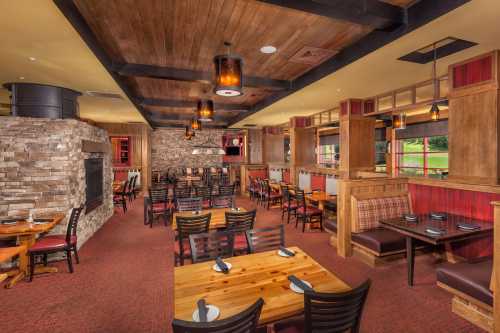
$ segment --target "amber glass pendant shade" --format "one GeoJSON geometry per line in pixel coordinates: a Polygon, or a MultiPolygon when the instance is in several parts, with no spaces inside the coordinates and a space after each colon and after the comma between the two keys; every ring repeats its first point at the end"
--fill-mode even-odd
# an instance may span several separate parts
{"type": "Polygon", "coordinates": [[[401,129],[405,129],[406,127],[406,114],[404,113],[400,113],[402,114],[394,115],[393,114],[392,124],[394,129],[398,130],[401,129]]]}
{"type": "Polygon", "coordinates": [[[198,101],[197,110],[197,120],[201,122],[209,122],[213,121],[214,115],[214,105],[213,101],[209,100],[204,100],[206,101],[198,101]]]}
{"type": "Polygon", "coordinates": [[[198,119],[192,119],[191,122],[191,129],[194,130],[201,130],[201,122],[198,121],[198,119]]]}
{"type": "Polygon", "coordinates": [[[440,111],[438,105],[435,103],[433,103],[431,108],[430,110],[431,120],[434,121],[438,121],[440,118],[440,111]]]}
{"type": "Polygon", "coordinates": [[[239,96],[243,94],[242,85],[242,59],[236,56],[228,55],[219,55],[214,58],[215,70],[215,86],[214,91],[217,95],[231,97],[239,96]]]}

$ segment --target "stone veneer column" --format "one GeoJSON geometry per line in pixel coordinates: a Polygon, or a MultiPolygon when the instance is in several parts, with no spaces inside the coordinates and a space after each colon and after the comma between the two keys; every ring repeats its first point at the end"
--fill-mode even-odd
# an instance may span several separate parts
{"type": "MultiPolygon", "coordinates": [[[[53,120],[37,118],[11,117],[0,117],[0,217],[11,216],[27,216],[30,211],[36,216],[60,212],[69,214],[71,208],[76,207],[85,202],[85,177],[84,160],[88,158],[102,156],[104,171],[103,179],[104,197],[103,204],[94,210],[81,216],[78,228],[79,247],[98,230],[113,214],[111,145],[106,131],[77,120],[53,120]],[[106,153],[82,153],[82,140],[88,140],[107,144],[106,153]]],[[[52,233],[66,233],[66,221],[52,229],[52,233]]]]}

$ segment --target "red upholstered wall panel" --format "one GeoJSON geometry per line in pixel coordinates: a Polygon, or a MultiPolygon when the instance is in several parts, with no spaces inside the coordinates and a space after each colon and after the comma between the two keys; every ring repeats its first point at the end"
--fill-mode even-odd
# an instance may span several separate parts
{"type": "Polygon", "coordinates": [[[326,185],[326,176],[324,175],[318,175],[315,174],[311,175],[311,189],[314,190],[318,190],[325,191],[326,185]]]}
{"type": "Polygon", "coordinates": [[[453,68],[453,87],[458,88],[470,85],[481,82],[488,81],[492,79],[492,67],[493,65],[492,60],[493,60],[491,54],[486,57],[480,58],[464,64],[457,66],[453,68]]]}
{"type": "Polygon", "coordinates": [[[253,169],[248,171],[248,176],[254,178],[259,178],[264,179],[268,178],[268,175],[267,168],[264,168],[260,169],[253,169]]]}
{"type": "Polygon", "coordinates": [[[114,172],[114,176],[116,181],[123,181],[128,180],[128,170],[115,170],[114,172]]]}
{"type": "Polygon", "coordinates": [[[290,170],[288,169],[284,169],[283,172],[283,181],[288,184],[290,183],[290,170]]]}
{"type": "Polygon", "coordinates": [[[353,100],[349,103],[351,103],[351,114],[354,115],[361,115],[362,111],[362,101],[357,100],[353,100]]]}
{"type": "MultiPolygon", "coordinates": [[[[414,184],[409,184],[409,190],[411,194],[413,211],[417,214],[424,214],[433,211],[442,211],[480,220],[489,221],[493,222],[493,208],[490,204],[491,201],[496,201],[500,200],[500,194],[486,193],[482,192],[470,191],[414,184]]],[[[480,256],[487,256],[492,254],[492,237],[456,243],[453,246],[454,253],[460,256],[468,258],[472,258],[480,256]]]]}

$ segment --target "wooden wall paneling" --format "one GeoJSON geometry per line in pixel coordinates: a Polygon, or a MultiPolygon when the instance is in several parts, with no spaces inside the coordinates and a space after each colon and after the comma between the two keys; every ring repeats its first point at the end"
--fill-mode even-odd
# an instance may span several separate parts
{"type": "Polygon", "coordinates": [[[292,151],[295,150],[295,158],[294,162],[295,166],[305,166],[312,165],[316,164],[316,155],[315,151],[316,145],[316,128],[294,128],[295,134],[294,146],[292,147],[292,151]]]}
{"type": "Polygon", "coordinates": [[[494,253],[493,260],[493,266],[492,279],[490,283],[490,288],[493,292],[493,322],[494,332],[500,332],[500,292],[498,292],[500,289],[500,222],[500,201],[496,201],[492,203],[494,210],[494,229],[493,252],[494,253]]]}
{"type": "Polygon", "coordinates": [[[263,147],[264,163],[268,164],[271,163],[285,163],[284,138],[284,134],[264,134],[262,142],[263,142],[263,147]]]}
{"type": "Polygon", "coordinates": [[[347,110],[340,118],[340,164],[339,169],[341,177],[348,178],[354,177],[356,171],[375,171],[375,127],[376,123],[375,118],[362,116],[361,112],[357,113],[358,107],[362,106],[362,100],[352,99],[347,101],[341,102],[347,104],[347,110]]]}
{"type": "Polygon", "coordinates": [[[248,137],[249,153],[248,160],[249,164],[259,164],[263,163],[263,133],[261,129],[249,129],[248,132],[248,137]]]}

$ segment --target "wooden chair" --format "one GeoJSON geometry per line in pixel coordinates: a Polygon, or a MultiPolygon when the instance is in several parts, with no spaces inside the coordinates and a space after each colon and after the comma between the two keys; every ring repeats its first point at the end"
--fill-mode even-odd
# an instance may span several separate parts
{"type": "Polygon", "coordinates": [[[221,195],[213,197],[212,198],[212,208],[230,208],[234,207],[234,197],[232,196],[226,196],[221,195]]]}
{"type": "Polygon", "coordinates": [[[218,194],[222,196],[231,196],[235,195],[235,189],[234,184],[232,185],[225,185],[219,186],[219,189],[218,194]]]}
{"type": "Polygon", "coordinates": [[[202,198],[202,202],[203,208],[210,208],[211,206],[211,202],[212,196],[210,187],[206,186],[198,186],[200,187],[195,187],[195,193],[196,197],[198,197],[202,198]]]}
{"type": "Polygon", "coordinates": [[[287,224],[291,223],[290,222],[290,216],[292,212],[297,216],[297,204],[295,200],[296,199],[291,196],[288,186],[284,185],[280,185],[282,198],[282,205],[281,209],[282,209],[281,219],[282,221],[286,212],[287,216],[287,224]]]}
{"type": "Polygon", "coordinates": [[[258,194],[257,185],[256,179],[250,176],[248,178],[248,186],[247,191],[249,192],[249,196],[251,200],[253,200],[257,198],[257,192],[258,194]]]}
{"type": "Polygon", "coordinates": [[[128,199],[129,203],[130,202],[134,199],[134,190],[137,176],[133,175],[129,180],[128,187],[126,190],[126,195],[128,199]]]}
{"type": "Polygon", "coordinates": [[[269,209],[271,204],[276,204],[279,202],[281,207],[282,205],[282,196],[278,193],[274,192],[269,184],[269,180],[263,180],[262,183],[263,202],[265,206],[267,206],[268,211],[269,209]]]}
{"type": "Polygon", "coordinates": [[[218,257],[227,258],[233,256],[234,248],[234,235],[229,232],[222,231],[218,232],[197,234],[192,234],[189,236],[189,240],[191,252],[192,262],[195,263],[214,260],[218,257]]]}
{"type": "Polygon", "coordinates": [[[259,298],[256,302],[247,309],[240,313],[228,318],[205,323],[201,323],[176,319],[172,320],[173,333],[227,333],[231,332],[254,333],[257,331],[257,327],[260,315],[264,302],[262,298],[259,298]]]}
{"type": "Polygon", "coordinates": [[[202,198],[196,197],[194,198],[181,198],[177,199],[176,204],[177,211],[200,211],[203,209],[203,205],[202,198]]]}
{"type": "Polygon", "coordinates": [[[176,184],[173,191],[174,193],[174,200],[180,199],[183,198],[190,198],[191,196],[191,188],[186,185],[187,186],[178,186],[178,184],[176,184]]]}
{"type": "Polygon", "coordinates": [[[168,221],[170,221],[172,216],[173,205],[169,199],[167,187],[154,187],[148,189],[149,195],[149,204],[147,209],[148,213],[148,221],[152,229],[153,223],[155,218],[162,216],[164,220],[164,224],[167,225],[168,221]]]}
{"type": "Polygon", "coordinates": [[[35,244],[28,249],[28,253],[30,261],[30,282],[33,280],[35,264],[35,258],[38,256],[43,256],[43,262],[46,267],[48,262],[47,258],[49,253],[66,252],[68,266],[70,273],[73,273],[72,252],[74,253],[77,265],[79,263],[79,259],[77,249],[77,227],[80,216],[84,206],[84,205],[77,208],[73,208],[68,222],[66,234],[64,235],[52,235],[43,237],[37,240],[35,244]]]}
{"type": "Polygon", "coordinates": [[[113,204],[116,205],[122,205],[122,207],[125,214],[127,210],[127,199],[126,201],[127,194],[127,190],[129,182],[128,180],[123,183],[123,184],[122,188],[118,191],[113,193],[113,204]]]}
{"type": "Polygon", "coordinates": [[[246,237],[249,247],[250,253],[262,252],[280,248],[280,246],[284,246],[285,241],[284,236],[284,229],[283,225],[278,225],[280,226],[248,230],[246,232],[246,237]]]}
{"type": "Polygon", "coordinates": [[[184,265],[184,259],[190,259],[191,255],[189,241],[189,236],[193,234],[208,233],[211,217],[211,213],[202,215],[184,216],[176,216],[177,232],[177,242],[175,243],[174,258],[174,264],[180,263],[180,265],[184,265]]]}
{"type": "Polygon", "coordinates": [[[296,227],[298,227],[299,221],[302,221],[303,225],[302,231],[305,232],[305,227],[307,223],[311,224],[315,222],[319,222],[321,231],[323,231],[323,226],[322,219],[323,213],[318,207],[309,206],[306,204],[305,195],[303,190],[298,190],[298,189],[294,191],[295,193],[294,197],[297,204],[296,217],[296,227]]]}
{"type": "Polygon", "coordinates": [[[245,233],[247,231],[253,229],[255,223],[256,211],[255,209],[247,212],[241,212],[233,211],[225,213],[226,228],[225,230],[234,234],[234,249],[236,253],[245,253],[245,254],[249,252],[247,239],[245,233]]]}
{"type": "Polygon", "coordinates": [[[360,323],[365,302],[372,282],[368,280],[360,286],[352,290],[341,293],[322,293],[311,291],[305,291],[304,296],[304,318],[275,323],[274,328],[276,333],[287,332],[304,332],[308,333],[317,332],[359,332],[360,323]]]}

